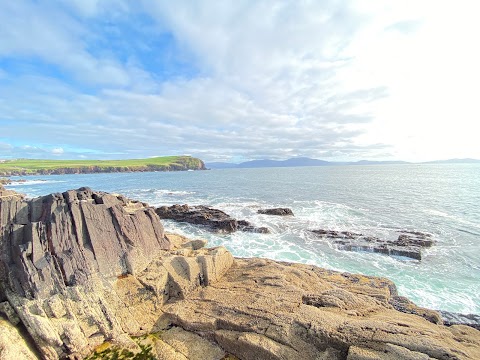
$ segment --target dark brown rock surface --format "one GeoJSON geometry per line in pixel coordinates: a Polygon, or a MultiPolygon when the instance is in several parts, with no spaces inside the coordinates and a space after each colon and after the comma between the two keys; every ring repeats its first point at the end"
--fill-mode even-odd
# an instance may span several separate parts
{"type": "Polygon", "coordinates": [[[163,219],[170,219],[181,222],[185,222],[197,225],[201,225],[205,226],[214,232],[229,233],[240,231],[262,233],[269,233],[269,229],[265,227],[257,227],[244,220],[237,220],[220,210],[201,205],[192,206],[186,205],[182,205],[162,206],[155,209],[156,213],[163,219]]]}
{"type": "Polygon", "coordinates": [[[269,209],[259,209],[257,212],[260,214],[270,215],[283,216],[292,216],[294,215],[292,210],[288,208],[273,208],[269,209]]]}

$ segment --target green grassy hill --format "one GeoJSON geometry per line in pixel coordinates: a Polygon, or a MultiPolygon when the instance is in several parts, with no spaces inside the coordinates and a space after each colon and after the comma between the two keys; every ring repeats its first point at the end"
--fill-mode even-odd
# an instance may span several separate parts
{"type": "Polygon", "coordinates": [[[168,156],[164,157],[157,157],[142,159],[110,160],[46,160],[26,159],[6,160],[0,163],[0,176],[25,175],[36,175],[87,173],[106,172],[157,171],[205,170],[205,166],[202,160],[188,156],[168,156]]]}

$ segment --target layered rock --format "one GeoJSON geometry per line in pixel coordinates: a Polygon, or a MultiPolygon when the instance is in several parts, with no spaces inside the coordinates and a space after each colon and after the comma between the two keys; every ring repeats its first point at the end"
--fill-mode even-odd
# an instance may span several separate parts
{"type": "Polygon", "coordinates": [[[13,326],[10,322],[0,319],[0,359],[11,359],[34,360],[38,359],[38,356],[32,348],[30,344],[26,341],[24,337],[15,326],[13,326]]]}
{"type": "Polygon", "coordinates": [[[202,225],[215,232],[227,233],[231,233],[238,230],[241,231],[263,233],[269,233],[269,229],[265,227],[257,227],[245,220],[238,220],[233,218],[229,215],[222,211],[217,209],[207,207],[202,205],[194,206],[190,206],[185,204],[185,205],[162,206],[157,208],[155,211],[162,219],[170,219],[181,222],[185,222],[197,225],[202,225]]]}
{"type": "MultiPolygon", "coordinates": [[[[423,316],[399,312],[390,304],[397,295],[394,283],[386,279],[341,273],[301,264],[281,263],[263,259],[236,259],[234,264],[222,280],[206,288],[199,288],[186,299],[167,305],[164,309],[165,316],[175,325],[214,340],[225,350],[243,360],[264,359],[346,359],[350,360],[381,359],[480,359],[480,332],[470,327],[460,326],[447,327],[433,322],[442,322],[437,312],[416,307],[415,311],[423,316]]],[[[416,305],[410,303],[411,311],[416,305]]]]}
{"type": "Polygon", "coordinates": [[[12,198],[0,201],[0,302],[0,313],[14,324],[17,317],[33,339],[43,359],[55,359],[73,354],[84,355],[108,338],[129,344],[132,340],[125,334],[139,334],[151,331],[155,328],[163,304],[170,299],[181,299],[198,286],[205,286],[217,280],[232,263],[232,255],[222,248],[193,250],[192,244],[181,250],[175,248],[165,235],[159,218],[151,207],[122,197],[83,189],[50,195],[28,201],[12,198]]]}
{"type": "Polygon", "coordinates": [[[400,231],[398,238],[393,240],[386,240],[371,236],[367,236],[362,234],[348,231],[339,231],[333,230],[319,229],[317,230],[312,230],[313,233],[322,238],[332,239],[334,244],[341,250],[352,251],[362,251],[379,253],[387,255],[408,257],[417,260],[421,260],[422,256],[422,249],[430,247],[436,242],[432,238],[431,234],[405,230],[400,231]]]}
{"type": "Polygon", "coordinates": [[[480,315],[472,314],[464,314],[445,311],[439,311],[440,314],[445,325],[449,326],[456,325],[466,325],[474,328],[480,331],[480,315]]]}

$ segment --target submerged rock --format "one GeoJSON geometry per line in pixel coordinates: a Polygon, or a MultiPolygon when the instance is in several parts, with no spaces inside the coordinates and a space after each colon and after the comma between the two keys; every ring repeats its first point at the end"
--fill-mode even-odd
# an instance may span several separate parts
{"type": "Polygon", "coordinates": [[[419,232],[407,231],[400,231],[401,233],[396,240],[385,240],[371,236],[366,236],[362,234],[348,231],[340,231],[321,229],[316,230],[311,230],[311,232],[323,238],[334,239],[333,242],[339,249],[349,251],[361,251],[379,253],[394,256],[401,256],[421,260],[422,256],[421,252],[423,248],[431,247],[435,242],[432,238],[431,234],[419,232]]]}
{"type": "Polygon", "coordinates": [[[270,215],[283,216],[292,216],[294,215],[292,210],[288,208],[273,208],[269,209],[259,209],[257,212],[260,214],[270,215]]]}
{"type": "Polygon", "coordinates": [[[170,219],[181,222],[185,222],[193,224],[206,226],[212,231],[224,233],[231,233],[239,230],[240,231],[262,233],[270,233],[269,229],[265,227],[256,227],[249,222],[244,220],[237,220],[220,210],[200,205],[196,206],[185,205],[162,206],[155,209],[156,213],[163,219],[170,219]]]}

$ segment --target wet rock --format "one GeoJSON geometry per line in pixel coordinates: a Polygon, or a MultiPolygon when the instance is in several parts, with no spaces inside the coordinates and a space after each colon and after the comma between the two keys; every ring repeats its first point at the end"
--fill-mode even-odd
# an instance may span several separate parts
{"type": "Polygon", "coordinates": [[[270,230],[266,227],[257,227],[253,225],[249,222],[245,220],[237,220],[238,228],[238,230],[245,232],[261,233],[266,234],[270,233],[270,230]]]}
{"type": "Polygon", "coordinates": [[[166,206],[158,207],[155,211],[161,219],[171,219],[176,221],[185,222],[198,225],[203,225],[209,227],[212,231],[228,233],[236,231],[238,227],[236,220],[232,218],[227,214],[221,210],[215,209],[200,205],[198,206],[191,206],[184,204],[186,205],[175,205],[168,207],[166,206]]]}
{"type": "Polygon", "coordinates": [[[355,239],[358,237],[363,236],[362,234],[350,232],[348,231],[339,231],[331,230],[320,229],[316,230],[312,230],[312,232],[323,237],[332,238],[340,238],[355,239]]]}
{"type": "Polygon", "coordinates": [[[273,208],[269,209],[261,209],[257,211],[260,214],[270,215],[283,216],[292,216],[294,215],[292,210],[288,208],[273,208]]]}
{"type": "Polygon", "coordinates": [[[264,227],[256,227],[249,222],[244,220],[237,220],[220,210],[200,205],[196,206],[191,206],[184,204],[186,205],[181,205],[165,206],[159,207],[155,210],[161,219],[170,219],[181,222],[185,222],[197,225],[203,225],[210,229],[211,231],[223,233],[230,233],[240,230],[238,231],[265,233],[269,233],[269,229],[264,227]]]}
{"type": "Polygon", "coordinates": [[[443,322],[446,326],[459,325],[464,325],[472,327],[480,331],[480,315],[472,314],[464,314],[445,311],[440,310],[439,312],[443,320],[443,322]]]}
{"type": "Polygon", "coordinates": [[[347,231],[341,231],[322,229],[318,229],[310,231],[322,238],[333,239],[333,242],[339,249],[349,251],[358,251],[371,252],[394,256],[401,256],[421,260],[422,256],[421,252],[423,248],[431,247],[435,242],[432,238],[431,234],[419,232],[407,231],[402,231],[396,240],[384,240],[376,237],[363,235],[364,234],[347,231]]]}

